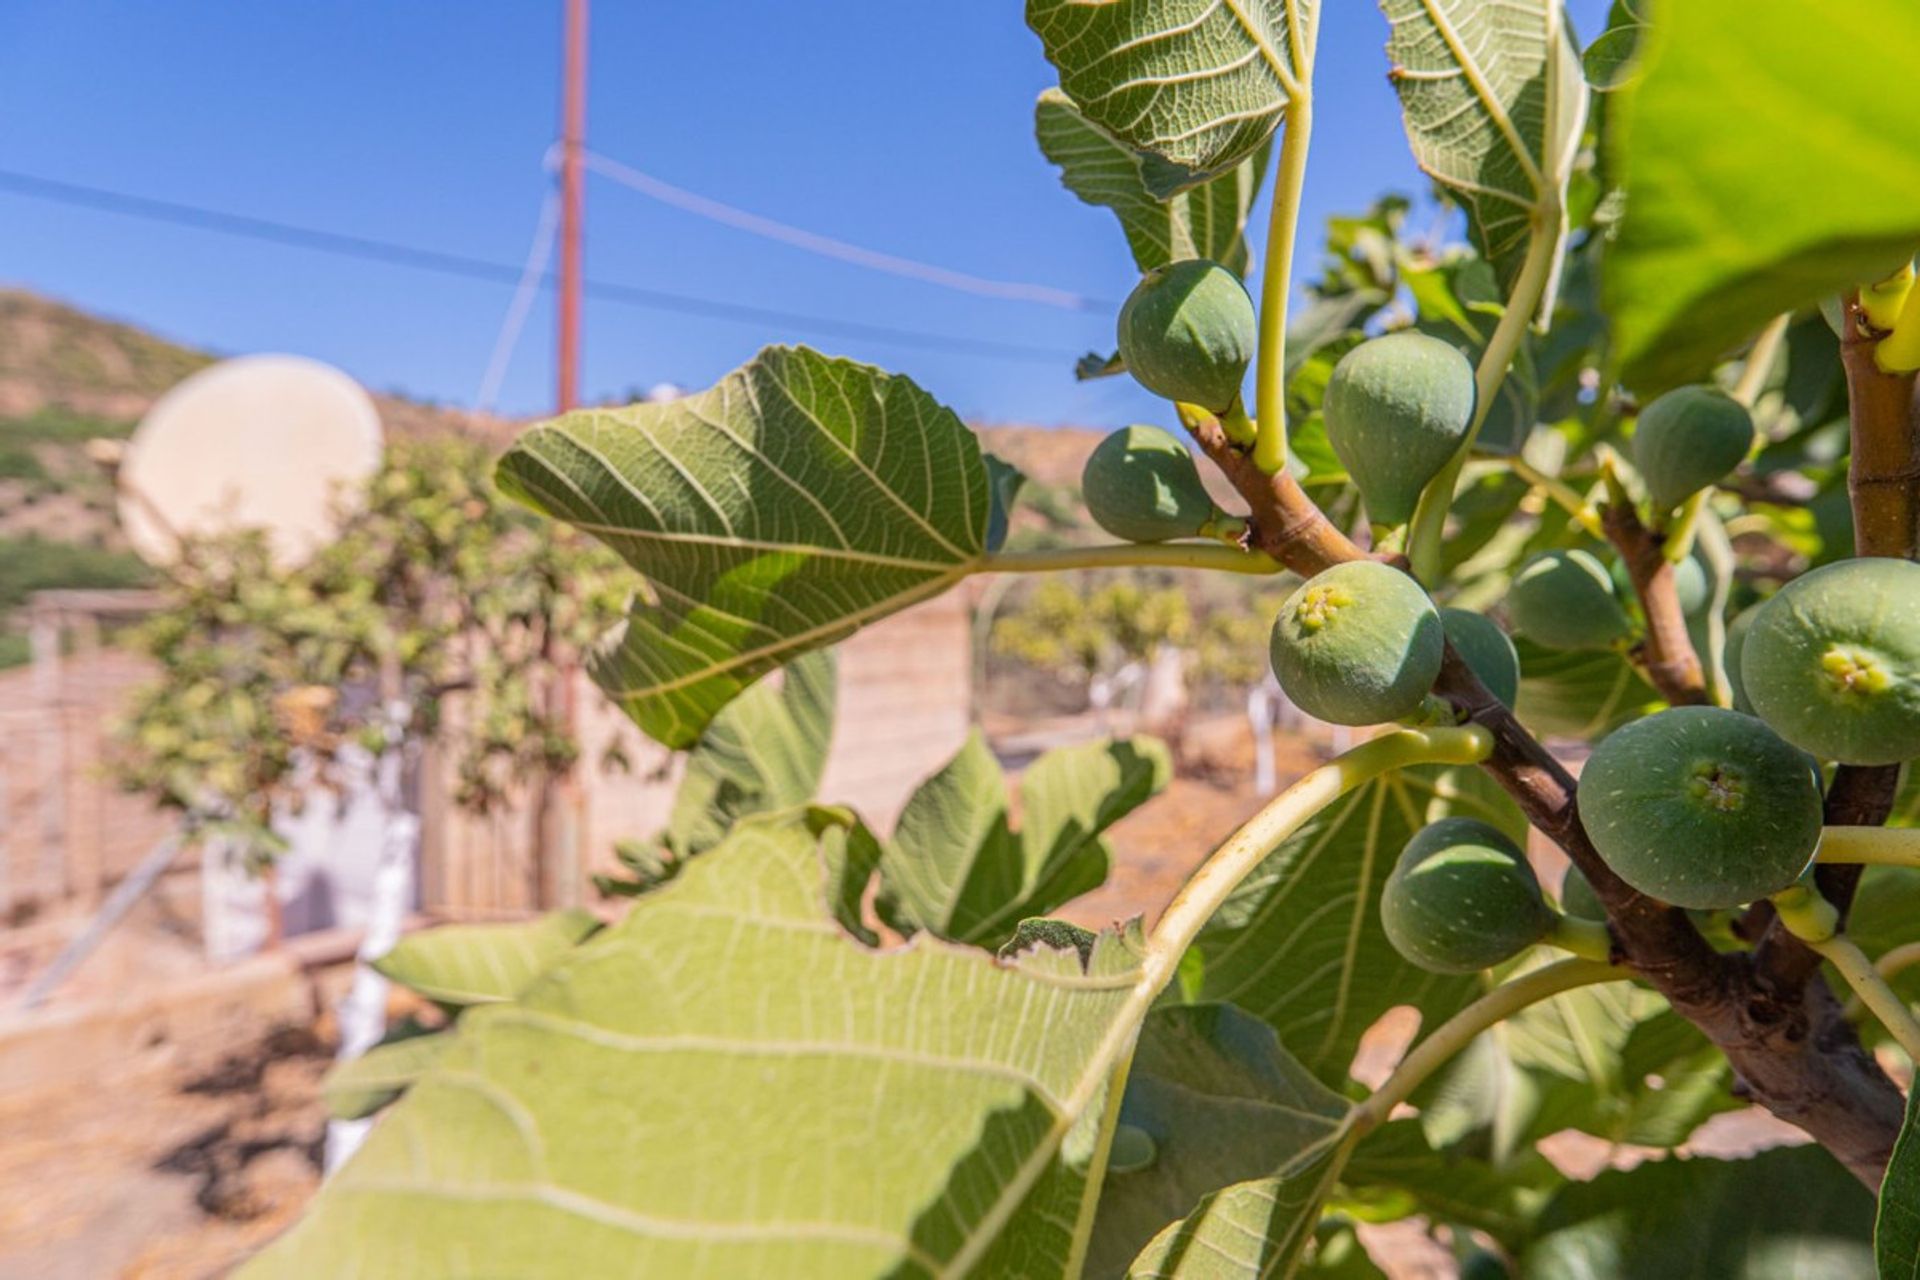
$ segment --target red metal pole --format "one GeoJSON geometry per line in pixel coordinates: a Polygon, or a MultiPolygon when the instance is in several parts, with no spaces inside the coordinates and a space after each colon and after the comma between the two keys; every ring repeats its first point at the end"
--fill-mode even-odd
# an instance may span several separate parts
{"type": "Polygon", "coordinates": [[[557,349],[557,411],[566,412],[578,403],[581,329],[582,244],[584,209],[584,154],[586,126],[586,80],[588,49],[588,0],[565,0],[565,58],[562,113],[561,160],[561,211],[557,349]]]}

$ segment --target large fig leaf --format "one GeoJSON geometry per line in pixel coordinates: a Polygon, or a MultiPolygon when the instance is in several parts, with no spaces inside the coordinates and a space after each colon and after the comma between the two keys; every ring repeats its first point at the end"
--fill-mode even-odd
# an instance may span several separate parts
{"type": "Polygon", "coordinates": [[[597,1275],[798,1276],[1068,1275],[1092,1219],[1089,1194],[1101,1168],[1100,1122],[1113,1069],[1133,1040],[1153,994],[1141,980],[1138,935],[1101,934],[1088,956],[1040,947],[1011,962],[926,937],[891,952],[861,947],[825,912],[819,849],[801,822],[753,818],[514,1002],[470,1011],[446,1054],[381,1121],[359,1154],[327,1184],[304,1221],[250,1266],[247,1276],[597,1275]]]}
{"type": "Polygon", "coordinates": [[[1920,1089],[1910,1090],[1905,1120],[1881,1187],[1874,1240],[1879,1280],[1913,1280],[1920,1275],[1920,1089]]]}
{"type": "Polygon", "coordinates": [[[1280,124],[1287,105],[1310,78],[1311,27],[1317,19],[1318,0],[1099,0],[1027,0],[1026,17],[1060,74],[1061,88],[1086,118],[1133,149],[1148,154],[1138,170],[1149,194],[1162,199],[1222,174],[1256,154],[1280,124]]]}
{"type": "Polygon", "coordinates": [[[499,462],[502,490],[537,509],[592,533],[645,575],[649,599],[636,604],[617,644],[597,657],[594,677],[645,731],[671,747],[691,747],[719,709],[765,672],[949,587],[980,565],[991,507],[987,472],[976,439],[957,417],[906,378],[802,348],[770,347],[705,393],[670,402],[578,411],[527,431],[499,462]]]}
{"type": "Polygon", "coordinates": [[[1909,4],[1831,5],[1814,12],[1779,0],[1687,0],[1653,7],[1651,45],[1637,81],[1614,96],[1620,111],[1609,119],[1613,167],[1625,176],[1628,198],[1619,240],[1608,253],[1604,282],[1626,380],[1644,395],[1698,378],[1774,315],[1889,274],[1920,242],[1920,115],[1911,108],[1912,69],[1920,60],[1920,8],[1909,4]]]}
{"type": "Polygon", "coordinates": [[[1475,769],[1427,767],[1397,771],[1358,788],[1317,815],[1274,849],[1227,902],[1197,939],[1200,977],[1196,998],[1232,1003],[1263,1017],[1276,1028],[1281,1042],[1320,1080],[1343,1083],[1361,1036],[1388,1009],[1403,1004],[1418,1007],[1430,1028],[1479,993],[1475,977],[1433,975],[1404,961],[1387,940],[1379,916],[1380,889],[1406,842],[1421,827],[1450,813],[1479,817],[1523,838],[1524,820],[1508,799],[1475,769]]]}
{"type": "Polygon", "coordinates": [[[436,1002],[457,1007],[511,1001],[597,928],[600,922],[589,912],[574,909],[555,912],[535,921],[495,924],[453,924],[409,934],[371,965],[379,973],[436,1002]]]}
{"type": "Polygon", "coordinates": [[[1146,1019],[1119,1113],[1121,1123],[1152,1141],[1152,1158],[1141,1167],[1108,1171],[1088,1257],[1089,1275],[1119,1276],[1158,1230],[1184,1217],[1204,1195],[1230,1184],[1263,1177],[1279,1165],[1331,1140],[1350,1106],[1285,1053],[1270,1025],[1231,1006],[1209,1004],[1163,1007],[1146,1019]]]}
{"type": "Polygon", "coordinates": [[[748,815],[799,806],[813,799],[824,770],[833,730],[836,682],[834,658],[826,651],[797,658],[785,668],[780,685],[757,683],[719,712],[689,756],[663,839],[678,856],[690,856],[717,844],[736,821],[748,815]]]}
{"type": "Polygon", "coordinates": [[[1536,235],[1550,238],[1553,270],[1536,312],[1543,322],[1553,311],[1561,244],[1566,234],[1565,194],[1585,123],[1588,89],[1560,0],[1380,0],[1393,31],[1387,48],[1412,150],[1421,167],[1465,205],[1473,241],[1498,274],[1503,292],[1510,293],[1536,235]]]}
{"type": "Polygon", "coordinates": [[[1089,119],[1059,88],[1043,91],[1036,106],[1036,135],[1043,154],[1060,169],[1063,184],[1084,202],[1114,210],[1141,272],[1175,261],[1197,257],[1215,260],[1244,276],[1251,262],[1245,232],[1249,211],[1262,181],[1266,159],[1264,148],[1215,179],[1163,200],[1148,188],[1148,161],[1141,153],[1089,119]]]}
{"type": "Polygon", "coordinates": [[[1011,829],[1005,775],[982,737],[976,731],[950,763],[921,786],[910,799],[881,858],[883,908],[891,923],[906,932],[924,929],[946,939],[992,947],[1009,937],[1020,919],[1044,914],[1106,880],[1109,857],[1100,833],[1166,786],[1172,765],[1165,746],[1151,738],[1092,743],[1050,751],[1036,760],[1021,779],[1021,829],[1011,829]]]}
{"type": "Polygon", "coordinates": [[[1822,1148],[1812,1146],[1769,1150],[1747,1160],[1688,1159],[1649,1162],[1565,1187],[1546,1208],[1537,1226],[1538,1238],[1521,1259],[1520,1273],[1532,1280],[1680,1280],[1695,1277],[1735,1280],[1807,1280],[1812,1277],[1865,1277],[1872,1274],[1873,1197],[1822,1148]]]}

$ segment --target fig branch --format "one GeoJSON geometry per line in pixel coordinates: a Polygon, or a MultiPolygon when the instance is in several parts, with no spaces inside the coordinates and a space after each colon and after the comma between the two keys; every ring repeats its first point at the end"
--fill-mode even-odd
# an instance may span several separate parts
{"type": "MultiPolygon", "coordinates": [[[[1824,984],[1813,983],[1785,998],[1760,982],[1744,957],[1719,953],[1707,943],[1684,912],[1638,893],[1611,871],[1590,842],[1578,818],[1573,777],[1483,684],[1449,643],[1435,691],[1492,735],[1492,753],[1480,764],[1517,802],[1533,826],[1562,848],[1587,878],[1607,912],[1619,959],[1643,976],[1724,1052],[1749,1093],[1776,1115],[1803,1128],[1869,1186],[1877,1187],[1905,1113],[1901,1093],[1863,1048],[1824,984]]],[[[1233,484],[1250,508],[1249,544],[1306,577],[1337,563],[1365,558],[1365,553],[1332,524],[1287,472],[1263,473],[1214,420],[1189,423],[1201,450],[1233,484]]]]}
{"type": "Polygon", "coordinates": [[[1647,625],[1639,664],[1653,685],[1671,705],[1706,705],[1713,702],[1702,666],[1689,634],[1676,586],[1674,562],[1665,553],[1666,536],[1646,527],[1630,504],[1612,502],[1603,513],[1603,526],[1629,573],[1647,625]]]}

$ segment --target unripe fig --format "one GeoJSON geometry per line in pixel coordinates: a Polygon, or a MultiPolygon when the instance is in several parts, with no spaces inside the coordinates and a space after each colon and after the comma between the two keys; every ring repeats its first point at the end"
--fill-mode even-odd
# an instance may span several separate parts
{"type": "Polygon", "coordinates": [[[1717,910],[1755,901],[1792,884],[1812,861],[1823,821],[1820,778],[1815,762],[1754,717],[1721,708],[1689,706],[1669,709],[1624,726],[1599,743],[1581,775],[1578,796],[1580,820],[1595,847],[1613,871],[1640,892],[1681,907],[1717,910]]]}
{"type": "Polygon", "coordinates": [[[1746,697],[1742,668],[1742,658],[1746,637],[1760,611],[1757,606],[1740,613],[1727,625],[1724,642],[1724,662],[1734,710],[1754,714],[1750,700],[1746,697]]]}
{"type": "Polygon", "coordinates": [[[1560,907],[1562,912],[1568,916],[1586,920],[1603,921],[1607,919],[1606,911],[1588,879],[1578,866],[1569,864],[1560,890],[1560,907]]]}
{"type": "Polygon", "coordinates": [[[1741,687],[1756,713],[1790,742],[1819,757],[1857,765],[1888,765],[1920,756],[1920,565],[1906,560],[1865,558],[1839,561],[1801,576],[1757,608],[1740,649],[1741,687]]]}
{"type": "Polygon", "coordinates": [[[1480,680],[1501,702],[1511,707],[1517,696],[1520,677],[1519,659],[1512,642],[1498,626],[1478,612],[1449,607],[1441,609],[1440,614],[1445,636],[1480,680]]]}
{"type": "Polygon", "coordinates": [[[1409,962],[1436,973],[1472,973],[1503,962],[1546,936],[1554,921],[1534,873],[1520,849],[1503,832],[1477,819],[1449,816],[1422,829],[1408,842],[1384,885],[1381,902],[1382,924],[1391,944],[1409,962]]]}
{"type": "Polygon", "coordinates": [[[1443,340],[1413,331],[1401,331],[1364,342],[1343,356],[1330,375],[1322,404],[1328,440],[1360,491],[1372,523],[1389,527],[1404,524],[1412,517],[1420,493],[1458,449],[1472,423],[1476,394],[1473,366],[1459,350],[1443,340]]]}
{"type": "Polygon", "coordinates": [[[1654,508],[1663,512],[1679,506],[1694,493],[1721,480],[1745,458],[1754,441],[1754,426],[1749,410],[1726,394],[1708,386],[1690,386],[1669,391],[1641,409],[1632,441],[1633,459],[1647,486],[1654,508]]]}
{"type": "Polygon", "coordinates": [[[1545,647],[1569,650],[1606,649],[1629,634],[1633,626],[1617,595],[1607,569],[1592,554],[1578,549],[1549,551],[1534,556],[1524,563],[1508,589],[1507,608],[1516,632],[1545,647]]]}
{"type": "Polygon", "coordinates": [[[1153,542],[1197,535],[1221,515],[1205,489],[1188,448],[1169,433],[1154,426],[1134,425],[1105,437],[1089,456],[1082,473],[1082,490],[1088,511],[1100,528],[1131,542],[1153,542]]]}
{"type": "Polygon", "coordinates": [[[1274,625],[1269,649],[1273,668],[1287,697],[1311,716],[1336,724],[1367,725],[1395,720],[1416,712],[1439,673],[1445,647],[1439,612],[1414,579],[1380,562],[1363,560],[1340,563],[1311,578],[1286,601],[1274,625]]]}
{"type": "Polygon", "coordinates": [[[1195,403],[1217,414],[1237,403],[1244,376],[1256,350],[1257,321],[1252,301],[1241,281],[1230,270],[1206,259],[1189,259],[1149,270],[1123,305],[1117,325],[1118,346],[1129,370],[1144,387],[1171,401],[1195,403]]]}

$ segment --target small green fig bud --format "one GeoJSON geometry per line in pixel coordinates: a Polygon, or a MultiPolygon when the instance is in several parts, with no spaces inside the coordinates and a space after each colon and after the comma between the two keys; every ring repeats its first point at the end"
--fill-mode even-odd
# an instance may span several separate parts
{"type": "Polygon", "coordinates": [[[1105,437],[1089,456],[1082,473],[1082,490],[1088,511],[1099,526],[1115,536],[1133,542],[1153,542],[1198,535],[1221,515],[1201,481],[1190,451],[1171,434],[1154,426],[1134,425],[1105,437]]]}
{"type": "Polygon", "coordinates": [[[1608,571],[1594,555],[1578,549],[1549,551],[1534,556],[1524,563],[1509,588],[1506,607],[1516,632],[1545,647],[1568,650],[1608,649],[1631,632],[1633,626],[1618,597],[1608,571]]]}
{"type": "Polygon", "coordinates": [[[1920,563],[1886,558],[1843,559],[1795,579],[1757,608],[1740,648],[1740,688],[1761,718],[1791,743],[1819,757],[1856,765],[1889,765],[1920,756],[1920,563]]]}
{"type": "Polygon", "coordinates": [[[1221,265],[1204,259],[1190,259],[1149,270],[1123,305],[1117,324],[1118,346],[1129,370],[1143,386],[1168,400],[1196,404],[1218,415],[1237,404],[1245,374],[1256,352],[1257,322],[1253,302],[1238,277],[1221,265]]]}
{"type": "Polygon", "coordinates": [[[1477,399],[1473,367],[1459,350],[1443,340],[1414,331],[1401,331],[1364,342],[1340,358],[1330,376],[1322,404],[1328,439],[1359,490],[1372,523],[1384,526],[1403,525],[1411,518],[1421,492],[1459,448],[1471,424],[1477,399]]]}
{"type": "Polygon", "coordinates": [[[1449,606],[1439,611],[1445,635],[1469,667],[1494,696],[1510,707],[1517,697],[1520,677],[1519,659],[1513,643],[1499,627],[1481,614],[1449,606]]]}
{"type": "Polygon", "coordinates": [[[1503,962],[1546,937],[1554,921],[1533,871],[1519,847],[1499,829],[1477,819],[1449,816],[1422,829],[1408,842],[1384,885],[1381,902],[1382,924],[1391,944],[1409,962],[1436,973],[1472,973],[1503,962]]]}
{"type": "Polygon", "coordinates": [[[1689,706],[1669,709],[1624,726],[1599,742],[1582,773],[1578,794],[1579,816],[1593,845],[1614,872],[1640,892],[1683,908],[1726,909],[1757,900],[1792,884],[1812,862],[1823,822],[1820,776],[1814,761],[1753,717],[1722,708],[1689,706]]]}
{"type": "Polygon", "coordinates": [[[1285,696],[1310,715],[1335,724],[1366,725],[1396,720],[1416,712],[1440,671],[1445,641],[1439,614],[1424,590],[1411,577],[1377,561],[1353,561],[1336,565],[1311,578],[1284,603],[1273,630],[1269,655],[1285,696]]]}
{"type": "Polygon", "coordinates": [[[1692,385],[1666,393],[1641,409],[1632,440],[1634,462],[1646,483],[1654,509],[1665,512],[1681,505],[1694,493],[1720,481],[1745,458],[1754,441],[1754,424],[1747,408],[1716,388],[1692,385]]]}

